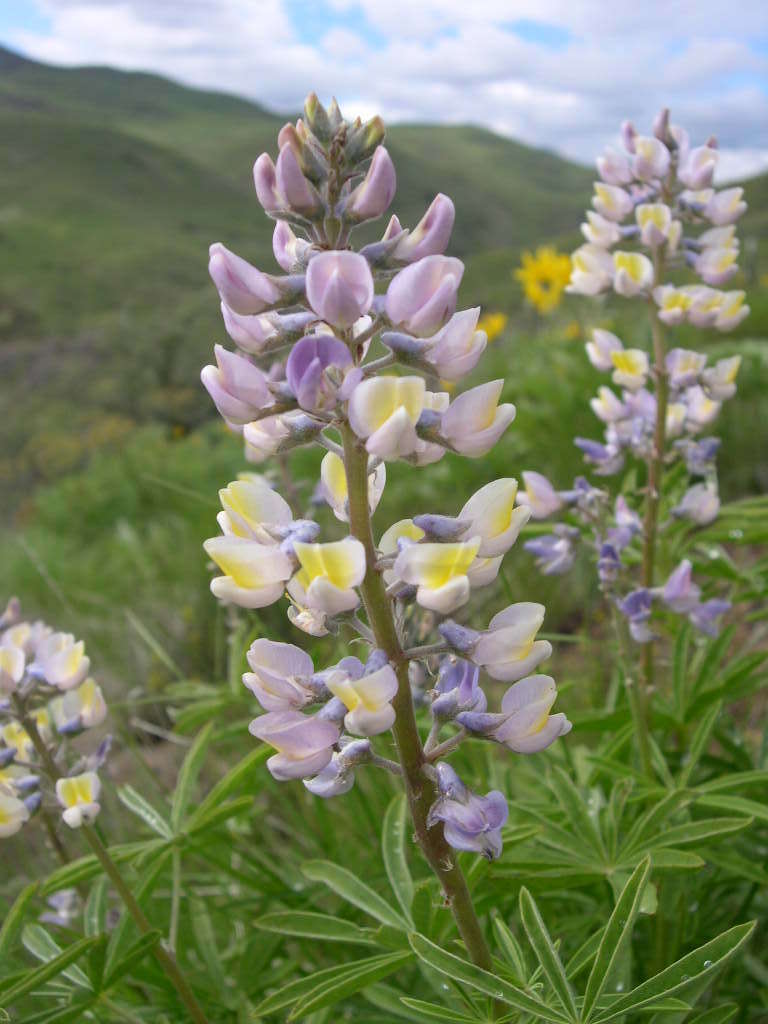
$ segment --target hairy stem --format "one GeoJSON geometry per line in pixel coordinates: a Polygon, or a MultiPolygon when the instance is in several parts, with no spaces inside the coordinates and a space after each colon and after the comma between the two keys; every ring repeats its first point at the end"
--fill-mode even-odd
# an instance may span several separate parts
{"type": "MultiPolygon", "coordinates": [[[[88,825],[82,827],[82,832],[102,867],[122,899],[128,911],[142,934],[147,934],[153,929],[115,863],[93,827],[88,825]]],[[[170,980],[195,1024],[208,1024],[205,1014],[172,955],[158,942],[153,946],[152,951],[166,975],[170,980]]]]}
{"type": "Polygon", "coordinates": [[[416,837],[420,847],[440,883],[470,957],[479,966],[487,970],[493,970],[491,955],[481,928],[464,876],[453,852],[445,840],[441,827],[427,828],[428,811],[437,794],[434,785],[425,775],[425,757],[415,718],[408,672],[408,661],[399,638],[390,602],[381,575],[375,570],[376,554],[368,508],[367,453],[349,426],[345,424],[341,426],[348,491],[351,533],[365,546],[367,570],[360,590],[378,648],[384,650],[397,675],[398,690],[393,700],[396,718],[393,728],[416,837]]]}

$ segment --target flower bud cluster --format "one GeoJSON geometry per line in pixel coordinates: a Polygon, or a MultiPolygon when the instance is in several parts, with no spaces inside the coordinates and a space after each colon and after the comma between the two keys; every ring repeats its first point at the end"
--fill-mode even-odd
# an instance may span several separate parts
{"type": "MultiPolygon", "coordinates": [[[[367,659],[348,656],[320,672],[300,647],[261,638],[250,647],[244,682],[265,711],[250,724],[252,734],[275,748],[267,767],[277,780],[302,779],[308,790],[324,798],[344,793],[353,785],[355,769],[365,763],[399,772],[401,767],[375,751],[373,740],[394,728],[409,678],[429,671],[438,681],[421,687],[432,708],[433,727],[423,756],[439,778],[449,767],[430,764],[469,734],[527,753],[542,749],[571,727],[563,715],[548,716],[557,691],[550,677],[529,674],[552,652],[548,642],[535,640],[544,616],[544,607],[523,602],[494,617],[485,632],[473,632],[449,619],[442,622],[440,639],[422,657],[408,646],[467,604],[473,592],[495,581],[503,558],[532,513],[511,477],[491,482],[475,493],[454,517],[428,513],[394,523],[376,540],[351,527],[349,452],[367,462],[367,512],[374,514],[386,483],[386,463],[400,459],[418,468],[440,460],[448,451],[476,459],[488,453],[515,417],[515,406],[502,400],[503,380],[482,384],[454,396],[432,388],[436,379],[457,383],[476,367],[488,343],[476,308],[456,311],[464,264],[444,254],[455,218],[452,200],[438,194],[414,229],[406,229],[393,215],[380,239],[355,252],[349,238],[357,225],[383,215],[395,196],[395,169],[384,146],[381,121],[346,121],[334,102],[327,110],[311,95],[302,119],[281,129],[277,161],[263,153],[254,168],[257,198],[275,222],[274,253],[285,275],[264,274],[218,243],[211,247],[210,274],[221,298],[224,326],[240,352],[215,349],[216,364],[202,370],[203,383],[228,426],[243,435],[246,458],[255,463],[296,446],[312,444],[325,448],[315,500],[326,501],[339,523],[350,524],[348,536],[327,540],[314,520],[298,517],[264,477],[247,473],[221,491],[220,535],[205,542],[205,550],[220,571],[210,586],[220,600],[246,608],[262,608],[288,595],[288,617],[296,627],[315,637],[350,629],[371,645],[367,659]],[[378,573],[398,635],[399,655],[375,646],[376,622],[362,600],[367,585],[378,573]],[[496,714],[489,714],[477,680],[481,668],[492,678],[513,683],[496,714]],[[445,726],[457,731],[441,745],[438,734],[445,726]],[[383,355],[368,357],[374,341],[383,355]]],[[[457,825],[457,806],[486,807],[460,784],[440,785],[430,824],[443,823],[446,839],[458,848],[496,854],[503,817],[496,794],[479,824],[457,825]]]]}
{"type": "Polygon", "coordinates": [[[14,835],[43,805],[48,796],[41,784],[42,775],[55,787],[55,796],[66,824],[74,828],[93,820],[99,811],[100,782],[96,771],[106,758],[110,742],[108,737],[91,757],[73,757],[68,748],[68,739],[104,722],[107,710],[101,689],[89,673],[90,663],[82,643],[71,635],[55,631],[43,622],[25,620],[17,599],[12,599],[0,619],[0,836],[14,835]]]}

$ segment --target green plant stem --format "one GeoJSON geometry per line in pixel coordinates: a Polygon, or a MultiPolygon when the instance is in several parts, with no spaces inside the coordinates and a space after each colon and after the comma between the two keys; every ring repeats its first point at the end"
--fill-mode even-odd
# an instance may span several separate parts
{"type": "MultiPolygon", "coordinates": [[[[666,424],[668,397],[668,374],[666,366],[666,348],[664,334],[653,299],[649,297],[648,304],[652,338],[653,354],[652,374],[655,385],[656,410],[652,446],[647,462],[647,481],[643,530],[642,571],[642,586],[649,589],[654,586],[656,565],[659,509],[661,497],[666,443],[666,424]]],[[[654,640],[643,645],[641,681],[637,691],[638,716],[638,739],[641,749],[648,744],[652,701],[655,684],[655,649],[654,640]]],[[[654,258],[654,286],[660,283],[663,270],[663,260],[657,248],[654,258]]],[[[644,767],[649,775],[650,762],[646,766],[644,758],[644,767]]]]}
{"type": "Polygon", "coordinates": [[[648,730],[637,677],[630,667],[631,661],[627,655],[625,634],[626,626],[620,619],[619,614],[612,600],[610,601],[611,617],[615,633],[620,666],[634,724],[636,736],[642,767],[645,774],[652,778],[653,774],[651,752],[648,730]]]}
{"type": "MultiPolygon", "coordinates": [[[[84,825],[82,832],[106,874],[116,889],[141,933],[146,934],[153,930],[132,892],[92,825],[84,825]]],[[[205,1014],[172,955],[159,942],[153,946],[152,952],[176,990],[195,1024],[208,1024],[205,1014]]]]}
{"type": "Polygon", "coordinates": [[[366,574],[360,589],[377,646],[385,652],[398,677],[398,690],[392,702],[397,715],[393,728],[417,842],[440,883],[472,962],[486,970],[493,971],[491,955],[476,914],[465,878],[440,827],[427,828],[428,811],[437,794],[434,785],[424,774],[425,757],[415,718],[408,672],[408,661],[399,638],[390,602],[381,576],[375,568],[376,558],[368,504],[367,453],[347,423],[341,426],[348,491],[351,533],[364,545],[366,556],[366,574]]]}

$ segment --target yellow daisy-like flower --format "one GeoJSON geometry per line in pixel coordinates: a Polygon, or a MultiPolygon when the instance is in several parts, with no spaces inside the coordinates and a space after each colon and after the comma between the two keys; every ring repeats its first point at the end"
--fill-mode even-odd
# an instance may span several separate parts
{"type": "Polygon", "coordinates": [[[489,312],[480,317],[477,326],[477,331],[482,331],[486,334],[488,343],[492,343],[506,328],[508,321],[508,316],[501,312],[489,312]]]}
{"type": "Polygon", "coordinates": [[[526,299],[538,312],[544,315],[551,313],[559,305],[564,291],[570,280],[571,272],[571,260],[569,255],[558,252],[554,247],[542,246],[534,253],[527,251],[522,254],[521,266],[514,272],[514,276],[521,282],[526,299]]]}

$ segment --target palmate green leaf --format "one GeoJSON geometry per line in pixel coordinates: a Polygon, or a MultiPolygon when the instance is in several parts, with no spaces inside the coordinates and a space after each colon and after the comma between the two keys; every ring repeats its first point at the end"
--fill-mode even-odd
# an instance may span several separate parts
{"type": "MultiPolygon", "coordinates": [[[[25,926],[22,932],[22,944],[34,957],[45,962],[51,961],[61,955],[62,949],[41,925],[34,923],[25,926]]],[[[91,983],[83,970],[77,966],[73,965],[62,970],[63,975],[74,984],[86,989],[91,989],[91,983]]]]}
{"type": "Polygon", "coordinates": [[[409,958],[411,954],[390,953],[362,959],[316,971],[306,977],[290,982],[264,999],[252,1012],[256,1018],[274,1013],[303,999],[321,985],[336,980],[342,975],[353,975],[362,969],[394,962],[398,966],[409,958]]]}
{"type": "Polygon", "coordinates": [[[699,722],[692,738],[687,759],[683,765],[678,778],[678,786],[683,788],[687,785],[693,771],[707,747],[713,729],[722,709],[722,702],[716,701],[703,716],[699,722]]]}
{"type": "Polygon", "coordinates": [[[420,934],[411,934],[410,939],[411,945],[417,956],[430,966],[457,982],[468,985],[495,999],[500,1000],[525,1013],[533,1014],[534,1020],[550,1021],[554,1024],[564,1024],[569,1020],[561,1011],[556,1010],[537,998],[528,994],[504,979],[496,976],[453,954],[447,952],[420,934]]]}
{"type": "Polygon", "coordinates": [[[717,972],[747,941],[754,930],[756,922],[751,922],[730,929],[682,958],[611,1004],[610,1008],[595,1018],[596,1024],[601,1024],[655,1003],[665,997],[681,993],[704,976],[714,978],[717,972]]]}
{"type": "Polygon", "coordinates": [[[156,833],[166,839],[173,839],[173,833],[169,825],[161,814],[140,794],[131,785],[124,785],[117,788],[117,795],[121,802],[134,814],[142,820],[156,833]]]}
{"type": "MultiPolygon", "coordinates": [[[[188,831],[194,829],[209,814],[219,808],[225,798],[252,776],[257,777],[256,767],[264,762],[270,754],[270,748],[265,744],[254,749],[247,755],[216,783],[189,818],[186,825],[188,831]]],[[[257,786],[252,784],[249,788],[251,792],[255,792],[257,786]]]]}
{"type": "Polygon", "coordinates": [[[22,925],[27,908],[36,895],[40,885],[40,882],[32,882],[20,892],[3,921],[0,931],[0,962],[4,961],[7,953],[11,950],[22,925]]]}
{"type": "Polygon", "coordinates": [[[408,951],[394,953],[375,958],[380,962],[364,964],[333,979],[326,980],[306,994],[292,1009],[288,1017],[289,1021],[306,1019],[308,1014],[325,1007],[333,1005],[395,972],[413,958],[412,952],[408,951]]]}
{"type": "Polygon", "coordinates": [[[405,1020],[415,1024],[421,1024],[423,1018],[407,1007],[402,1001],[402,996],[399,990],[383,982],[377,982],[363,989],[360,996],[378,1010],[385,1011],[388,1015],[385,1019],[388,1024],[394,1024],[393,1017],[399,1020],[405,1020]]]}
{"type": "Polygon", "coordinates": [[[406,849],[407,821],[407,802],[405,794],[398,794],[391,801],[385,814],[382,831],[382,854],[386,872],[391,886],[409,927],[413,927],[411,912],[414,894],[414,887],[407,861],[406,849]]]}
{"type": "Polygon", "coordinates": [[[741,797],[729,795],[706,794],[698,798],[697,804],[707,808],[720,809],[748,815],[761,821],[768,822],[768,805],[756,801],[741,797]]]}
{"type": "Polygon", "coordinates": [[[709,1009],[697,1015],[689,1020],[688,1024],[728,1024],[736,1015],[739,1009],[738,1005],[730,1003],[722,1006],[709,1009]]]}
{"type": "Polygon", "coordinates": [[[482,1024],[487,1021],[487,1017],[473,1017],[451,1008],[417,999],[408,997],[400,997],[403,1004],[416,1011],[420,1015],[414,1019],[423,1020],[433,1020],[443,1022],[447,1024],[482,1024]]]}
{"type": "Polygon", "coordinates": [[[621,847],[621,854],[625,855],[640,848],[647,839],[660,833],[662,824],[676,811],[691,801],[691,796],[683,791],[673,791],[651,807],[637,819],[627,834],[621,847]]]}
{"type": "Polygon", "coordinates": [[[303,874],[311,880],[324,883],[341,897],[382,923],[403,931],[408,931],[407,923],[386,901],[348,870],[329,861],[316,860],[305,863],[301,869],[303,874]]]}
{"type": "Polygon", "coordinates": [[[566,974],[571,981],[578,977],[594,959],[601,942],[604,932],[604,928],[601,928],[588,938],[575,952],[565,966],[566,974]]]}
{"type": "Polygon", "coordinates": [[[698,785],[696,790],[700,793],[711,793],[738,788],[749,785],[761,785],[768,786],[768,770],[758,770],[735,772],[720,776],[698,785]]]}
{"type": "Polygon", "coordinates": [[[121,978],[127,974],[139,963],[143,960],[146,956],[162,938],[160,930],[153,930],[141,936],[130,948],[126,953],[114,966],[103,982],[102,988],[106,990],[114,986],[121,978]]]}
{"type": "MultiPolygon", "coordinates": [[[[39,896],[46,897],[64,888],[70,888],[101,873],[102,869],[100,863],[93,854],[78,859],[53,871],[40,884],[39,896]]],[[[135,860],[142,856],[150,855],[165,847],[165,840],[157,839],[150,839],[142,841],[116,845],[109,848],[110,857],[118,864],[124,864],[135,860]]]]}
{"type": "Polygon", "coordinates": [[[519,902],[520,914],[523,925],[538,962],[569,1019],[573,1021],[579,1020],[574,995],[568,982],[564,968],[536,904],[529,891],[524,887],[520,891],[519,902]]]}
{"type": "Polygon", "coordinates": [[[41,986],[64,971],[98,942],[96,938],[85,938],[70,946],[59,955],[49,960],[36,969],[25,973],[14,985],[2,992],[3,1003],[10,1005],[23,996],[41,986]]]}
{"type": "Polygon", "coordinates": [[[173,798],[170,820],[171,828],[174,833],[178,831],[186,813],[190,798],[206,755],[213,727],[212,720],[200,731],[185,757],[179,772],[173,798]]]}
{"type": "Polygon", "coordinates": [[[327,941],[371,945],[377,944],[372,930],[366,930],[351,922],[339,917],[314,912],[294,911],[278,911],[264,915],[253,922],[256,928],[282,935],[290,935],[327,941]]]}
{"type": "Polygon", "coordinates": [[[671,848],[656,848],[651,851],[650,855],[654,870],[697,870],[705,866],[705,860],[697,854],[688,851],[671,848]]]}
{"type": "Polygon", "coordinates": [[[592,847],[601,859],[607,858],[607,854],[602,837],[590,813],[585,801],[569,776],[563,769],[556,767],[552,770],[549,782],[562,808],[566,813],[577,836],[583,837],[592,847]]]}
{"type": "Polygon", "coordinates": [[[496,932],[500,948],[505,958],[512,968],[516,980],[520,985],[524,985],[528,974],[528,970],[524,953],[517,939],[498,914],[494,914],[493,925],[496,932]]]}
{"type": "Polygon", "coordinates": [[[640,906],[650,869],[650,862],[647,857],[635,870],[626,884],[618,899],[604,931],[586,987],[582,1009],[582,1015],[585,1022],[589,1020],[598,1001],[604,990],[613,969],[631,934],[640,906]]]}
{"type": "Polygon", "coordinates": [[[90,937],[98,935],[105,930],[108,884],[107,876],[102,876],[95,881],[90,890],[84,909],[83,919],[85,935],[90,937]]]}
{"type": "Polygon", "coordinates": [[[661,833],[648,839],[639,845],[639,849],[643,852],[661,847],[703,843],[705,840],[718,839],[749,827],[752,823],[752,818],[723,818],[705,819],[667,828],[661,833]]]}

